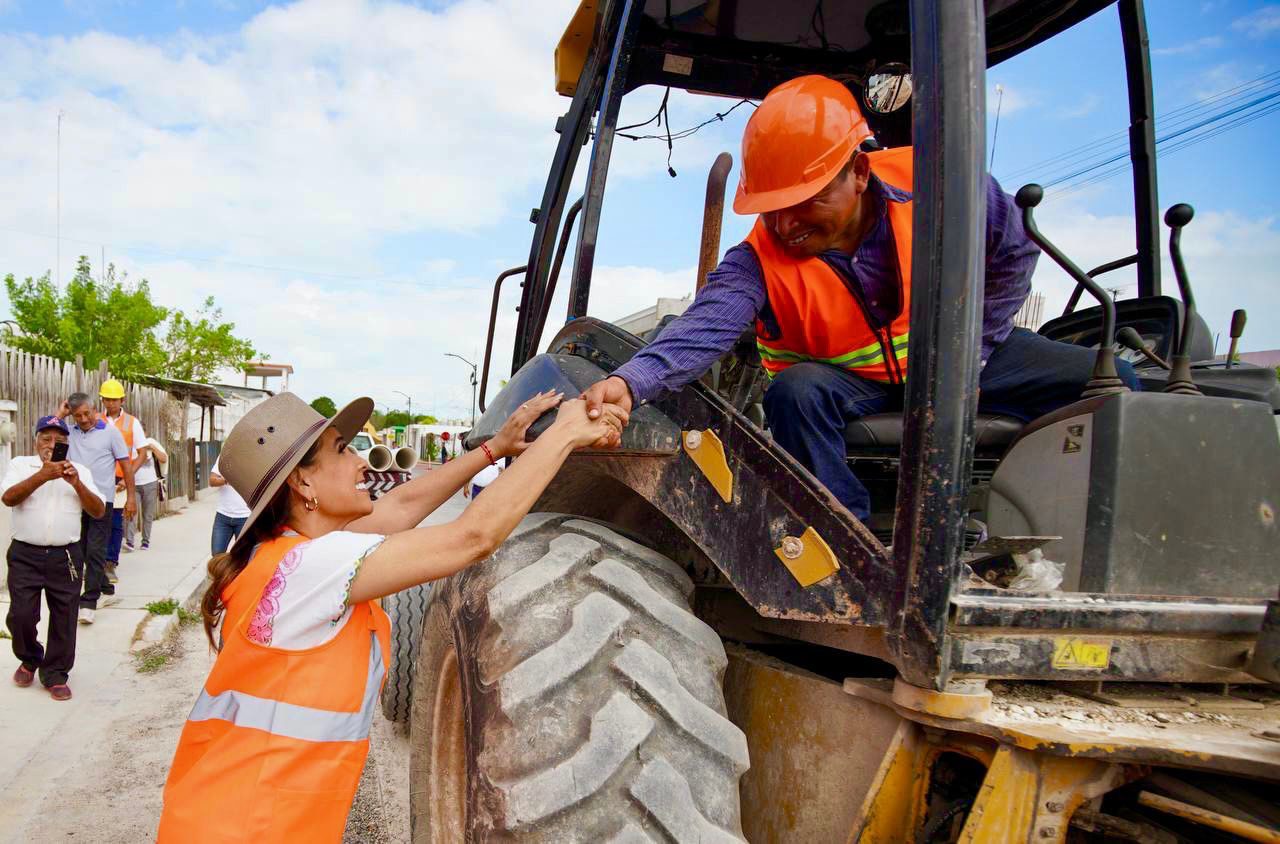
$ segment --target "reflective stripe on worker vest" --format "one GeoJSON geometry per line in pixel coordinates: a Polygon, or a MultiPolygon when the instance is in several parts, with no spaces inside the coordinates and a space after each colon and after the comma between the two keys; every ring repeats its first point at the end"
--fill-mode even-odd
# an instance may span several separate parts
{"type": "MultiPolygon", "coordinates": [[[[772,362],[790,364],[801,362],[817,362],[851,370],[883,363],[885,359],[882,346],[877,342],[834,358],[820,358],[799,353],[769,348],[757,340],[757,347],[762,359],[766,364],[772,362]]],[[[895,357],[900,361],[906,359],[909,340],[909,335],[905,333],[893,338],[893,349],[895,357]]],[[[766,371],[771,378],[774,373],[770,372],[766,366],[766,371]]]]}
{"type": "Polygon", "coordinates": [[[229,689],[217,695],[210,695],[203,689],[189,717],[189,721],[226,720],[239,727],[259,730],[284,737],[313,742],[358,741],[368,738],[385,670],[379,641],[376,635],[372,633],[368,674],[361,709],[356,712],[338,712],[276,701],[229,689]]]}

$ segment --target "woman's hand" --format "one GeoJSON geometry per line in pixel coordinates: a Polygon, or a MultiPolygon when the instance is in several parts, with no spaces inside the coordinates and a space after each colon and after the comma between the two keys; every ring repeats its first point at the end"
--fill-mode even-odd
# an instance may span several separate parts
{"type": "Polygon", "coordinates": [[[600,405],[600,416],[594,420],[589,417],[587,400],[575,399],[561,404],[551,430],[558,430],[568,437],[575,448],[584,448],[590,446],[597,448],[614,448],[620,443],[621,432],[626,423],[626,411],[619,406],[607,403],[600,405]]]}
{"type": "Polygon", "coordinates": [[[520,455],[529,445],[525,438],[528,428],[547,411],[555,407],[563,399],[563,394],[550,391],[535,395],[511,415],[497,434],[490,440],[489,446],[496,458],[520,455]]]}

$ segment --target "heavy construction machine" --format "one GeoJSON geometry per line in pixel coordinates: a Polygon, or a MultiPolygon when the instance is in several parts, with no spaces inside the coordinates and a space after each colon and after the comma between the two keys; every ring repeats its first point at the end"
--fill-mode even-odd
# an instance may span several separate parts
{"type": "MultiPolygon", "coordinates": [[[[411,805],[414,840],[867,842],[1280,841],[1280,711],[1278,647],[1280,396],[1273,371],[1215,364],[1179,245],[1194,212],[1176,204],[1165,213],[1178,295],[1161,292],[1162,225],[1156,190],[1152,93],[1142,0],[795,0],[582,0],[556,52],[557,89],[570,98],[525,265],[498,276],[493,314],[505,281],[522,275],[511,378],[467,438],[473,448],[533,393],[550,387],[577,394],[631,358],[646,342],[587,314],[610,159],[623,95],[647,84],[750,99],[799,74],[825,73],[852,88],[883,147],[914,144],[912,311],[904,411],[862,418],[847,430],[849,459],[873,490],[873,518],[863,525],[770,438],[759,411],[759,361],[746,341],[701,381],[634,410],[620,450],[573,455],[528,518],[491,560],[436,585],[425,608],[413,687],[411,805]],[[1048,322],[1041,333],[1098,350],[1095,375],[1079,402],[1030,423],[976,412],[983,268],[985,71],[1096,14],[1118,14],[1127,69],[1136,252],[1086,274],[1036,226],[1037,185],[1016,193],[1028,232],[1097,304],[1048,322]],[[572,234],[567,321],[542,354],[538,347],[572,234]],[[1094,277],[1129,264],[1137,267],[1138,297],[1115,304],[1094,277]],[[1016,576],[1035,555],[1061,564],[1061,585],[1030,585],[1016,576]],[[1128,392],[1115,376],[1116,338],[1140,366],[1144,392],[1128,392]],[[585,194],[573,200],[574,171],[586,158],[585,194]]],[[[726,159],[713,170],[699,279],[716,263],[726,159]]]]}

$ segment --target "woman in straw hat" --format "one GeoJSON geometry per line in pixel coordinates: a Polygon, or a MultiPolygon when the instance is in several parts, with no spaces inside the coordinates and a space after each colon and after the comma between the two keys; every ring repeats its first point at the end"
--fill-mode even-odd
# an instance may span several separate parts
{"type": "Polygon", "coordinates": [[[210,584],[202,604],[206,633],[219,655],[183,730],[167,782],[159,834],[160,841],[340,841],[368,750],[369,730],[390,651],[389,623],[377,599],[413,585],[447,576],[490,556],[526,514],[572,450],[590,445],[616,445],[627,414],[609,405],[599,419],[589,419],[583,400],[562,402],[562,395],[538,394],[515,412],[493,440],[373,502],[365,486],[366,462],[346,446],[374,409],[370,399],[357,399],[328,421],[293,394],[283,393],[254,408],[229,434],[219,460],[222,477],[243,496],[252,511],[231,550],[209,561],[210,584]],[[523,455],[452,523],[420,528],[419,523],[486,465],[516,454],[523,455]],[[555,422],[532,446],[524,442],[529,424],[560,404],[555,422]]]}

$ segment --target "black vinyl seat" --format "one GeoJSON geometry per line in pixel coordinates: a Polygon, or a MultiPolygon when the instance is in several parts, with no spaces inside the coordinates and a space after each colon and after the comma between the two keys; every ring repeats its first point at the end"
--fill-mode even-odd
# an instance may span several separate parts
{"type": "MultiPolygon", "coordinates": [[[[850,451],[896,451],[901,447],[903,432],[903,417],[901,412],[868,415],[854,421],[845,428],[845,442],[850,451]]],[[[975,424],[975,450],[983,453],[1004,452],[1023,429],[1024,423],[1013,417],[978,412],[975,424]]]]}

